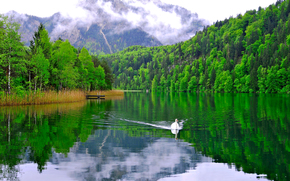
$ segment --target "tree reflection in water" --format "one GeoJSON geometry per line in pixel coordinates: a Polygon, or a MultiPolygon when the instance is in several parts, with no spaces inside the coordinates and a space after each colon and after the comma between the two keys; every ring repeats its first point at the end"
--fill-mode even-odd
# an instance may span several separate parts
{"type": "Polygon", "coordinates": [[[246,173],[254,173],[266,175],[269,180],[289,180],[290,146],[289,138],[290,122],[290,106],[289,95],[237,94],[160,94],[128,93],[123,100],[91,101],[71,104],[38,106],[4,107],[0,109],[0,178],[17,179],[24,165],[31,163],[36,163],[39,172],[43,172],[48,166],[53,165],[58,172],[68,169],[71,178],[94,180],[93,178],[116,179],[145,179],[154,180],[180,173],[184,173],[188,170],[196,168],[197,164],[206,161],[224,163],[246,173]],[[169,126],[176,117],[185,121],[183,128],[178,134],[172,135],[170,129],[163,129],[169,126]],[[176,135],[179,140],[174,140],[176,135]]]}

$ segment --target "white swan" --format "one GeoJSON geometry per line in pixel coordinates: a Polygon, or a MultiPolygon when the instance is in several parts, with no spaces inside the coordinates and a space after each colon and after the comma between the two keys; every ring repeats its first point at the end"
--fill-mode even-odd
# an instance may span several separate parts
{"type": "Polygon", "coordinates": [[[174,130],[179,130],[180,128],[178,122],[177,118],[176,120],[175,118],[175,122],[171,124],[171,129],[174,130]]]}

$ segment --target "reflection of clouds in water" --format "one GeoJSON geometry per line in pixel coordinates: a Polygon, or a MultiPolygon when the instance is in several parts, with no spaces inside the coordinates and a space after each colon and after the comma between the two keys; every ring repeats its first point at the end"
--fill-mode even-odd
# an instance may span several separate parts
{"type": "Polygon", "coordinates": [[[212,159],[195,152],[195,149],[187,143],[168,138],[153,138],[147,139],[144,137],[130,137],[122,131],[99,130],[93,135],[91,135],[86,143],[77,142],[71,150],[67,157],[62,154],[54,153],[51,162],[55,164],[48,163],[46,168],[42,174],[38,173],[36,164],[28,164],[20,165],[21,175],[18,177],[22,180],[60,180],[64,181],[71,180],[100,180],[104,179],[115,180],[168,180],[186,180],[190,179],[201,180],[236,180],[241,178],[247,180],[257,180],[256,174],[246,174],[242,172],[237,172],[234,168],[230,169],[224,164],[218,163],[211,163],[212,159]]]}
{"type": "Polygon", "coordinates": [[[207,181],[221,181],[219,180],[226,181],[255,181],[259,180],[260,181],[266,181],[266,175],[259,175],[259,179],[257,174],[245,174],[244,172],[240,171],[236,171],[234,164],[230,169],[226,164],[222,163],[198,163],[196,169],[197,170],[190,170],[183,174],[178,174],[173,177],[163,178],[158,181],[170,181],[183,180],[188,181],[186,180],[207,181]]]}
{"type": "Polygon", "coordinates": [[[206,159],[199,154],[195,153],[195,149],[187,143],[168,138],[155,138],[151,139],[139,138],[132,138],[125,135],[123,131],[115,131],[106,139],[105,146],[99,149],[109,132],[108,130],[97,130],[94,136],[93,134],[85,144],[81,143],[76,143],[69,154],[67,158],[65,158],[60,154],[54,154],[53,162],[58,164],[58,170],[61,172],[66,172],[72,178],[77,178],[77,180],[91,180],[88,178],[97,178],[97,180],[101,180],[103,178],[118,179],[131,180],[143,179],[154,180],[175,174],[187,172],[185,171],[196,167],[196,163],[206,159]],[[139,142],[142,144],[135,145],[139,142]]]}
{"type": "MultiPolygon", "coordinates": [[[[79,178],[86,178],[90,177],[97,178],[113,178],[129,180],[145,179],[154,180],[177,173],[184,173],[187,169],[194,168],[199,159],[201,161],[201,155],[197,155],[192,147],[188,147],[188,144],[183,142],[177,142],[173,139],[161,138],[148,146],[140,152],[128,152],[127,148],[115,147],[110,148],[111,152],[113,152],[114,157],[91,157],[83,156],[82,160],[82,164],[79,164],[79,160],[75,157],[80,157],[73,154],[68,155],[70,156],[72,162],[76,161],[77,163],[61,163],[59,166],[65,168],[69,165],[79,169],[77,174],[74,169],[73,175],[79,178]],[[86,168],[86,172],[81,171],[83,167],[86,168]]],[[[110,154],[105,152],[102,154],[110,154]]]]}
{"type": "MultiPolygon", "coordinates": [[[[146,178],[151,180],[157,179],[155,178],[163,175],[164,176],[174,174],[176,171],[181,173],[185,171],[185,163],[189,165],[189,167],[195,167],[194,163],[192,162],[188,153],[188,149],[184,148],[189,145],[182,142],[178,143],[171,139],[167,139],[161,138],[163,139],[158,140],[154,143],[150,145],[146,148],[140,153],[130,153],[129,157],[126,160],[123,164],[129,167],[127,178],[134,178],[133,180],[141,178],[146,178]],[[138,172],[134,172],[134,168],[140,168],[138,172]],[[142,171],[142,168],[146,168],[147,170],[142,171]],[[179,171],[178,169],[183,169],[179,171]]],[[[192,149],[192,153],[194,154],[194,149],[192,149]]]]}

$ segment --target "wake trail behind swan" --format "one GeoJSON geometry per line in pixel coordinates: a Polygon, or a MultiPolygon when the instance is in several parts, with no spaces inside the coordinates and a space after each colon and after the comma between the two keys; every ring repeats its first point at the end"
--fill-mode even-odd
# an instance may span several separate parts
{"type": "MultiPolygon", "coordinates": [[[[158,128],[169,130],[171,130],[171,126],[167,126],[154,124],[144,122],[131,120],[121,118],[121,120],[134,123],[146,125],[158,128]]],[[[183,122],[185,121],[181,120],[179,124],[179,129],[177,130],[181,130],[183,127],[183,122]]]]}

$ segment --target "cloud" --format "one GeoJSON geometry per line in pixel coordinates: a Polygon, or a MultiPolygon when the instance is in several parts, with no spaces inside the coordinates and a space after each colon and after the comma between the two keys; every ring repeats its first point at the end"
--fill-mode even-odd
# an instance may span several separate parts
{"type": "Polygon", "coordinates": [[[165,4],[158,0],[141,0],[137,1],[127,0],[117,0],[113,1],[103,0],[79,0],[78,3],[71,6],[66,11],[61,13],[62,16],[57,23],[57,25],[52,34],[55,38],[64,31],[71,31],[78,27],[85,27],[88,29],[93,24],[97,24],[102,27],[113,29],[113,33],[122,33],[125,31],[132,29],[139,28],[146,32],[150,35],[155,37],[164,44],[172,44],[189,39],[199,29],[193,25],[195,21],[203,25],[205,21],[198,19],[197,15],[181,7],[165,4]]]}
{"type": "Polygon", "coordinates": [[[173,4],[178,5],[187,9],[191,11],[192,12],[197,12],[200,18],[206,19],[207,20],[211,23],[216,22],[217,20],[221,21],[232,16],[234,17],[240,13],[243,14],[248,10],[257,9],[260,5],[262,8],[267,7],[271,4],[276,3],[277,0],[245,0],[241,1],[225,0],[218,0],[220,1],[212,0],[195,1],[191,0],[160,0],[169,4],[173,4]]]}
{"type": "Polygon", "coordinates": [[[199,30],[191,24],[195,21],[199,21],[203,22],[202,20],[198,20],[197,14],[192,14],[187,9],[181,8],[177,6],[167,5],[163,3],[157,1],[153,2],[151,1],[143,3],[137,1],[128,3],[130,7],[131,6],[144,9],[143,10],[142,18],[132,21],[132,17],[137,17],[136,12],[130,12],[126,14],[126,19],[136,26],[141,26],[143,30],[152,35],[156,37],[164,44],[172,44],[177,42],[186,40],[193,36],[195,31],[199,30]]]}
{"type": "Polygon", "coordinates": [[[20,23],[20,24],[28,20],[28,19],[27,15],[15,12],[16,11],[10,11],[6,13],[5,16],[7,16],[20,23]]]}
{"type": "MultiPolygon", "coordinates": [[[[61,12],[49,17],[53,22],[52,32],[50,34],[53,41],[60,37],[64,39],[69,39],[72,43],[76,42],[80,34],[80,29],[88,30],[94,23],[106,30],[106,33],[119,34],[132,29],[140,29],[146,32],[150,36],[157,38],[163,45],[172,44],[186,40],[193,36],[195,32],[200,29],[193,24],[198,24],[202,25],[206,24],[204,20],[198,19],[197,15],[181,7],[167,4],[158,0],[72,0],[61,12]]],[[[14,12],[9,12],[9,15],[13,15],[22,26],[28,18],[28,16],[14,12]]],[[[35,32],[39,23],[33,23],[33,28],[32,25],[25,25],[35,32]]],[[[29,41],[28,37],[23,41],[29,41]]]]}

